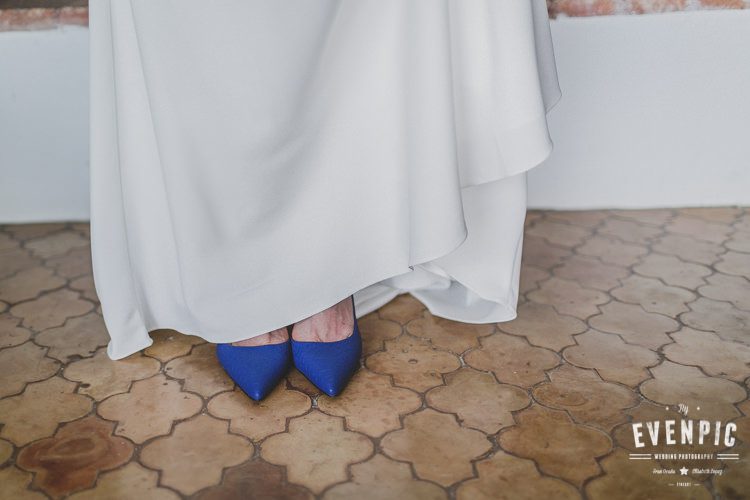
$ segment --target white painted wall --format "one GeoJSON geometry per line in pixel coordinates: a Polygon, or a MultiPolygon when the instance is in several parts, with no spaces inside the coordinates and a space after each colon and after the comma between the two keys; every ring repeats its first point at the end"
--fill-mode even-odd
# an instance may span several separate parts
{"type": "Polygon", "coordinates": [[[707,11],[663,14],[559,19],[552,22],[552,29],[563,97],[548,118],[555,147],[550,159],[530,173],[530,205],[535,207],[568,208],[686,206],[750,204],[750,20],[749,11],[707,11]]]}
{"type": "Polygon", "coordinates": [[[0,32],[0,222],[14,222],[60,220],[86,220],[88,216],[88,29],[80,27],[67,27],[57,30],[18,32],[0,32]]]}
{"type": "MultiPolygon", "coordinates": [[[[548,117],[555,148],[550,158],[530,173],[529,206],[551,208],[646,207],[750,204],[750,56],[750,10],[746,11],[711,11],[632,16],[565,18],[551,21],[563,98],[548,117]]],[[[53,220],[82,220],[88,218],[87,29],[68,26],[59,30],[0,33],[0,223],[53,220]]]]}

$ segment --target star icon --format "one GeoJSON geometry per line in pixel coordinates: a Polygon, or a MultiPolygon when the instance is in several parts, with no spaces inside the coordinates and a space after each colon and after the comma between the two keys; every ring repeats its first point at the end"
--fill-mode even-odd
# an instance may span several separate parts
{"type": "Polygon", "coordinates": [[[687,468],[683,466],[681,469],[679,469],[681,475],[687,475],[688,473],[688,468],[687,468]]]}

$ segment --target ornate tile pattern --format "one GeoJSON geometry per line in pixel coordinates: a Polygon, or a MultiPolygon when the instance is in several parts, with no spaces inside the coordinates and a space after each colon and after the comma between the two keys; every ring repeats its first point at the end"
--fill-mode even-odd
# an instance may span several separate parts
{"type": "MultiPolygon", "coordinates": [[[[359,321],[365,345],[363,366],[341,397],[325,397],[296,370],[262,403],[250,401],[219,368],[211,343],[169,329],[152,332],[154,344],[143,352],[114,363],[106,355],[107,338],[92,278],[86,223],[0,226],[0,499],[243,499],[250,490],[263,499],[418,499],[617,498],[626,491],[635,498],[744,498],[750,496],[750,208],[529,212],[517,319],[495,325],[466,325],[434,317],[412,295],[402,295],[359,321]],[[631,422],[678,417],[679,403],[689,404],[692,417],[737,422],[738,462],[709,461],[724,471],[721,477],[689,472],[695,484],[688,495],[651,474],[652,466],[680,467],[679,460],[635,461],[631,422]]],[[[706,452],[706,445],[692,444],[689,451],[706,452]]]]}

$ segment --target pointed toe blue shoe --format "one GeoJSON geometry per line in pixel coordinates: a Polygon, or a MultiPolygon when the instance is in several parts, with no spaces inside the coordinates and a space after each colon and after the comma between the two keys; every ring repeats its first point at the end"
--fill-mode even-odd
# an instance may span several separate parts
{"type": "Polygon", "coordinates": [[[227,373],[248,396],[254,400],[258,401],[266,397],[275,387],[291,366],[292,359],[291,342],[288,340],[282,343],[257,346],[236,346],[229,344],[217,344],[216,353],[220,363],[227,373]]]}
{"type": "Polygon", "coordinates": [[[311,382],[328,396],[336,396],[341,393],[352,376],[360,366],[360,359],[362,351],[362,344],[352,297],[352,303],[354,318],[354,325],[352,334],[343,340],[331,342],[304,342],[291,340],[294,364],[299,370],[311,382]]]}

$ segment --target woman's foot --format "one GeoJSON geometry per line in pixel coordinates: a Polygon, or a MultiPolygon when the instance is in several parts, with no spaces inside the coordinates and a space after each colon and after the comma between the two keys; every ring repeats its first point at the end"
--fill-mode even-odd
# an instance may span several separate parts
{"type": "Polygon", "coordinates": [[[265,334],[240,341],[232,343],[233,346],[239,346],[250,347],[275,344],[279,344],[287,341],[289,338],[287,327],[284,327],[265,334]]]}
{"type": "Polygon", "coordinates": [[[329,396],[336,396],[343,390],[349,380],[359,367],[362,349],[362,343],[355,315],[353,296],[331,307],[294,325],[291,343],[294,364],[312,383],[329,396]]]}
{"type": "Polygon", "coordinates": [[[347,298],[325,310],[298,322],[293,326],[292,335],[293,339],[298,342],[333,342],[345,339],[351,335],[354,327],[353,305],[350,297],[347,298]]]}

